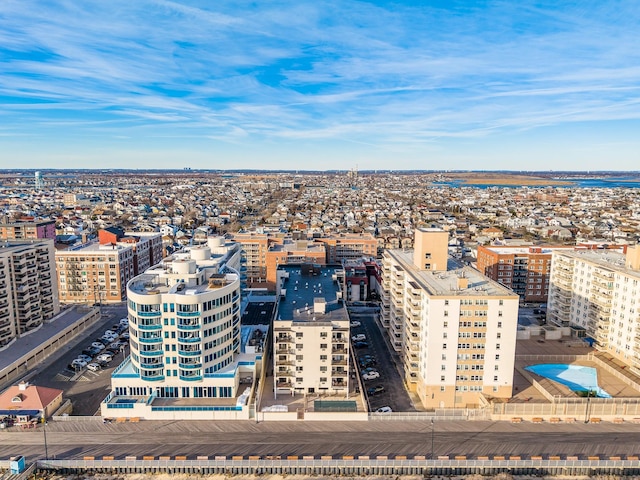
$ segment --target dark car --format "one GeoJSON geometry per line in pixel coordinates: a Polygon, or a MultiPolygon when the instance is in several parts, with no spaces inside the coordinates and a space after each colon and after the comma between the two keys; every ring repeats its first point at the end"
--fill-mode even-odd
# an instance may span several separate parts
{"type": "Polygon", "coordinates": [[[385,387],[382,385],[377,385],[373,387],[372,387],[367,390],[368,395],[372,396],[377,394],[385,392],[385,387]]]}
{"type": "Polygon", "coordinates": [[[367,342],[363,341],[358,341],[353,344],[354,348],[368,348],[369,344],[367,342]]]}

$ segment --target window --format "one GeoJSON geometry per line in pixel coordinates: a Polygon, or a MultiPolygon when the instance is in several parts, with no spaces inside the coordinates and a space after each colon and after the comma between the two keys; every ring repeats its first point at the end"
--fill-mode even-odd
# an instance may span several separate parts
{"type": "Polygon", "coordinates": [[[500,339],[501,338],[501,334],[499,331],[497,334],[497,338],[500,339]]]}
{"type": "Polygon", "coordinates": [[[300,350],[301,349],[303,348],[303,345],[301,344],[296,344],[296,349],[300,350]]]}
{"type": "Polygon", "coordinates": [[[303,337],[303,333],[301,332],[296,332],[296,338],[301,338],[303,337]]]}
{"type": "Polygon", "coordinates": [[[322,349],[326,349],[327,348],[327,344],[320,344],[320,348],[322,349]]]}
{"type": "Polygon", "coordinates": [[[499,350],[500,348],[500,344],[498,344],[500,343],[496,344],[496,350],[499,350]]]}
{"type": "Polygon", "coordinates": [[[447,365],[443,364],[441,366],[441,371],[445,371],[446,370],[446,366],[447,365]]]}
{"type": "Polygon", "coordinates": [[[500,328],[502,327],[502,322],[500,321],[498,322],[497,323],[497,327],[500,328]]]}
{"type": "Polygon", "coordinates": [[[445,343],[443,344],[442,345],[442,349],[446,349],[447,348],[447,344],[445,343]]]}
{"type": "Polygon", "coordinates": [[[495,360],[500,360],[500,355],[498,354],[495,355],[495,360]]]}
{"type": "Polygon", "coordinates": [[[430,263],[425,263],[424,269],[426,270],[430,270],[431,268],[431,267],[430,263]]]}
{"type": "Polygon", "coordinates": [[[443,382],[445,381],[445,376],[443,375],[442,374],[440,378],[442,383],[443,382]]]}

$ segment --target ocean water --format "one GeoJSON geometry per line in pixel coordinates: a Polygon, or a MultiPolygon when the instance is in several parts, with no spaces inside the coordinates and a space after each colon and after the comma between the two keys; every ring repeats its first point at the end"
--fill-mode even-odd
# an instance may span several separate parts
{"type": "Polygon", "coordinates": [[[502,188],[520,188],[524,186],[531,188],[544,188],[551,186],[562,188],[640,188],[640,178],[636,177],[618,177],[596,178],[578,178],[573,177],[557,179],[572,183],[569,185],[525,185],[511,184],[507,185],[501,184],[470,184],[466,183],[462,180],[457,180],[446,182],[433,182],[433,186],[470,187],[484,189],[497,187],[502,188]]]}

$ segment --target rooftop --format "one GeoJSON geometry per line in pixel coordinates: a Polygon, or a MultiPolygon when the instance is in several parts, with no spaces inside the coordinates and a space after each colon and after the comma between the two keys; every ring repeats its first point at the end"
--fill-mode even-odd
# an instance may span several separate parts
{"type": "Polygon", "coordinates": [[[398,261],[398,265],[394,265],[395,269],[409,271],[415,283],[431,295],[464,296],[500,296],[519,297],[509,289],[490,279],[471,267],[463,266],[452,258],[448,258],[447,271],[432,271],[419,270],[413,263],[413,250],[388,250],[389,254],[398,261]],[[467,280],[467,288],[460,288],[459,281],[462,277],[467,280]]]}
{"type": "Polygon", "coordinates": [[[317,322],[337,321],[348,320],[348,315],[343,303],[338,301],[338,293],[342,291],[337,279],[337,272],[342,271],[341,266],[296,265],[294,266],[282,266],[277,270],[286,272],[289,276],[284,281],[282,289],[286,291],[285,297],[281,296],[278,308],[278,320],[287,320],[317,322]],[[314,302],[319,306],[324,302],[325,313],[320,313],[318,309],[314,309],[314,302]]]}
{"type": "Polygon", "coordinates": [[[563,255],[590,262],[598,266],[622,272],[635,277],[640,278],[640,271],[632,269],[626,267],[626,256],[623,254],[616,251],[606,250],[575,250],[573,251],[562,252],[563,255]]]}

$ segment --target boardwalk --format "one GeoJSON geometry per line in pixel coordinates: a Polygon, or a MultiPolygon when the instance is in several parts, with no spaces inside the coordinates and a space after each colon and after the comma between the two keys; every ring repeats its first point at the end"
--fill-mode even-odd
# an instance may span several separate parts
{"type": "MultiPolygon", "coordinates": [[[[128,455],[185,455],[191,458],[200,455],[243,455],[300,455],[330,455],[334,456],[351,455],[431,455],[431,438],[430,423],[423,421],[355,422],[331,423],[317,422],[274,422],[257,424],[253,422],[150,422],[111,424],[72,421],[49,423],[46,434],[49,457],[63,459],[81,458],[86,455],[100,456],[107,455],[123,458],[128,455]]],[[[475,457],[485,455],[577,455],[581,457],[592,455],[636,455],[640,453],[640,425],[627,424],[617,425],[608,423],[563,425],[521,423],[517,424],[494,422],[436,422],[433,437],[433,455],[466,455],[475,457]]],[[[34,458],[44,458],[44,434],[41,426],[38,431],[0,431],[0,458],[21,454],[34,458]]]]}

